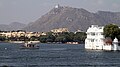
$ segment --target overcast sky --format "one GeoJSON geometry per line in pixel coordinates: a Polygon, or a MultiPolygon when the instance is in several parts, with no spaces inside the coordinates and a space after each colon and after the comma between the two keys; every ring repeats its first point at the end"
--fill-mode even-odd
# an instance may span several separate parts
{"type": "Polygon", "coordinates": [[[46,13],[51,9],[57,4],[61,5],[62,6],[68,6],[78,8],[83,8],[91,12],[96,12],[100,10],[105,11],[109,11],[120,12],[120,0],[0,0],[0,24],[8,24],[12,22],[17,22],[26,23],[26,24],[30,22],[33,22],[39,18],[46,13]]]}

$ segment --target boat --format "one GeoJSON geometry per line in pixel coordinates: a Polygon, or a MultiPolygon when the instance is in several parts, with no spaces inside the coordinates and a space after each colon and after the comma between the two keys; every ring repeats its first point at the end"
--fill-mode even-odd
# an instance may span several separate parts
{"type": "Polygon", "coordinates": [[[39,45],[38,47],[37,43],[29,42],[27,42],[23,44],[22,47],[24,49],[39,49],[39,45]]]}

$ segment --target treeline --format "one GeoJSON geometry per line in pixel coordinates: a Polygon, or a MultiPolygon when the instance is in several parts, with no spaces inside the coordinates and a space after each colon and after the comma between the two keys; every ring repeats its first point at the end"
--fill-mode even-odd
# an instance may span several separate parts
{"type": "Polygon", "coordinates": [[[44,43],[51,42],[58,42],[59,44],[59,42],[63,43],[70,42],[75,42],[84,43],[86,37],[86,33],[84,32],[78,32],[76,33],[70,32],[56,33],[48,32],[47,35],[40,36],[40,42],[44,43]]]}
{"type": "Polygon", "coordinates": [[[38,41],[39,39],[39,37],[33,36],[29,38],[24,36],[17,37],[16,35],[16,37],[10,36],[12,37],[0,36],[0,41],[7,41],[5,42],[10,41],[38,41]]]}
{"type": "Polygon", "coordinates": [[[7,37],[3,36],[0,35],[0,41],[40,41],[42,43],[49,43],[47,42],[51,43],[55,42],[60,43],[73,42],[84,43],[86,37],[86,33],[84,32],[76,32],[78,33],[69,32],[57,33],[47,32],[46,35],[42,35],[39,37],[33,36],[29,38],[24,36],[17,37],[16,35],[16,37],[12,37],[11,35],[11,37],[7,37]]]}

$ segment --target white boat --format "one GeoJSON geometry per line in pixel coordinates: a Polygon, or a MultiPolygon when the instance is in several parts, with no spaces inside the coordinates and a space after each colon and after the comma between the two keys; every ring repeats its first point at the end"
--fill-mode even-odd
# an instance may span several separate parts
{"type": "Polygon", "coordinates": [[[36,45],[38,44],[36,43],[31,42],[28,42],[24,43],[22,48],[28,49],[26,48],[31,49],[38,49],[40,47],[36,45]]]}

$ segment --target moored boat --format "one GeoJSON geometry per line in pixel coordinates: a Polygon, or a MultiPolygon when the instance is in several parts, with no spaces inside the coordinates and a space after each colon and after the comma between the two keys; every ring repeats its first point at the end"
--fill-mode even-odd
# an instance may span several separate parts
{"type": "Polygon", "coordinates": [[[23,44],[22,48],[25,49],[39,49],[39,45],[38,47],[37,43],[29,42],[27,42],[23,44]]]}

